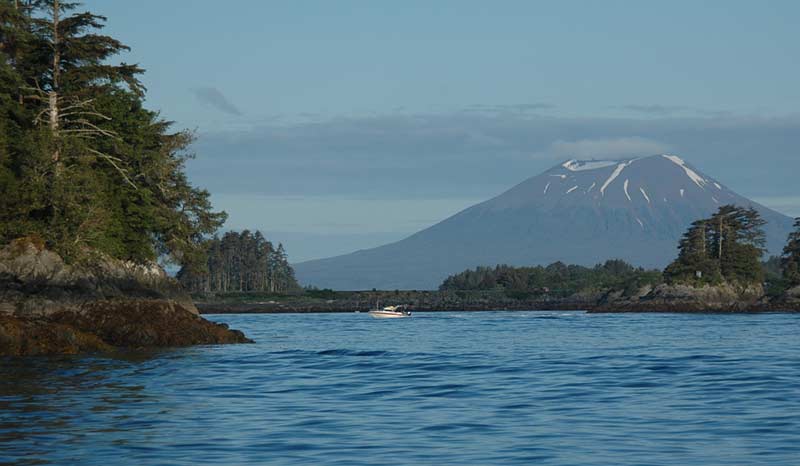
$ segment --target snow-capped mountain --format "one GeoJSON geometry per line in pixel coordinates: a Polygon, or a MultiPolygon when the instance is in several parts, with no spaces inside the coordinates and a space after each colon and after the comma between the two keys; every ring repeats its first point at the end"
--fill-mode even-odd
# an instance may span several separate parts
{"type": "Polygon", "coordinates": [[[649,267],[664,267],[676,254],[677,241],[692,221],[709,215],[721,205],[730,204],[756,208],[768,223],[766,229],[770,253],[779,253],[792,226],[790,218],[741,196],[674,155],[657,155],[625,160],[569,160],[521,183],[495,198],[473,206],[435,225],[398,242],[341,256],[296,264],[295,269],[300,283],[337,289],[435,289],[446,276],[475,266],[501,264],[524,265],[548,264],[559,260],[568,263],[591,265],[612,258],[621,258],[634,264],[649,267]]]}

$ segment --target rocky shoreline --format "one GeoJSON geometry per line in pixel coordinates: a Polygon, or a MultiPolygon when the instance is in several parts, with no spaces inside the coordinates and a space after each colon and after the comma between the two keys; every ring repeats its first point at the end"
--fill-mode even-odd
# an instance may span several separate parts
{"type": "Polygon", "coordinates": [[[34,239],[19,239],[0,250],[0,356],[67,354],[101,351],[105,352],[123,348],[143,348],[252,342],[241,331],[228,329],[226,325],[211,322],[201,317],[188,294],[156,264],[138,265],[99,256],[85,263],[68,265],[56,254],[46,249],[34,239]]]}
{"type": "Polygon", "coordinates": [[[620,291],[586,292],[564,297],[541,295],[514,296],[498,290],[483,292],[440,291],[411,291],[333,292],[330,297],[298,296],[272,300],[251,299],[246,296],[233,300],[223,298],[201,299],[195,304],[186,292],[156,264],[146,265],[128,263],[100,256],[79,264],[69,264],[34,240],[20,238],[0,250],[0,356],[67,354],[113,351],[123,349],[252,342],[243,333],[204,319],[199,314],[254,313],[308,313],[369,311],[379,301],[382,305],[409,304],[415,312],[526,310],[576,310],[597,313],[652,312],[743,313],[800,311],[800,286],[780,296],[768,298],[760,287],[742,289],[726,285],[700,288],[662,285],[644,288],[628,294],[620,291]]]}

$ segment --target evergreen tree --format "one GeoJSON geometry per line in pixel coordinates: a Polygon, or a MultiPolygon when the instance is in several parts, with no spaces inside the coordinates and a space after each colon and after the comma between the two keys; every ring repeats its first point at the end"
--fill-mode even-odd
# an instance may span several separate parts
{"type": "Polygon", "coordinates": [[[716,283],[720,282],[722,277],[718,261],[713,260],[710,252],[713,244],[710,239],[712,231],[710,222],[707,218],[693,222],[680,241],[678,247],[679,253],[678,258],[666,268],[665,273],[668,282],[688,282],[697,284],[716,283]]]}
{"type": "Polygon", "coordinates": [[[250,292],[254,291],[280,293],[295,291],[300,288],[296,280],[283,245],[279,244],[277,249],[258,231],[253,233],[247,230],[240,232],[227,232],[220,238],[216,236],[204,242],[207,259],[205,265],[188,264],[179,271],[178,278],[186,288],[194,292],[250,292]]]}
{"type": "Polygon", "coordinates": [[[766,223],[755,209],[725,205],[709,218],[695,221],[684,235],[679,244],[679,256],[665,270],[665,279],[671,283],[686,283],[695,285],[720,283],[722,280],[743,285],[761,283],[765,279],[760,259],[764,255],[765,237],[763,227],[766,223]]]}
{"type": "Polygon", "coordinates": [[[544,267],[540,266],[530,267],[514,267],[507,265],[499,265],[493,268],[482,266],[447,277],[441,285],[439,290],[496,290],[502,292],[510,292],[512,296],[531,295],[541,295],[566,296],[582,291],[619,289],[618,290],[637,289],[647,284],[654,285],[661,281],[661,273],[657,271],[649,271],[635,267],[621,260],[611,260],[591,268],[557,262],[544,267]]]}
{"type": "Polygon", "coordinates": [[[788,240],[781,257],[781,265],[784,278],[790,286],[795,286],[800,285],[800,218],[796,218],[794,225],[795,230],[789,235],[788,240]]]}
{"type": "Polygon", "coordinates": [[[185,151],[193,139],[188,132],[170,132],[170,124],[143,107],[144,88],[138,78],[143,71],[136,65],[112,63],[115,55],[129,49],[116,39],[99,33],[106,18],[86,12],[74,12],[77,4],[58,0],[0,0],[0,244],[21,236],[38,235],[46,240],[47,245],[71,261],[94,249],[115,257],[140,262],[165,256],[181,264],[204,263],[202,243],[225,220],[225,214],[212,211],[207,192],[193,187],[185,176],[184,165],[189,156],[185,151]]]}

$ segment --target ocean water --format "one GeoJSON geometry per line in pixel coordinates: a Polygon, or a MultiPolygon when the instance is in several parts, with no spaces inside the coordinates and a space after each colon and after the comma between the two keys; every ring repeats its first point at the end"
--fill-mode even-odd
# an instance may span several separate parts
{"type": "Polygon", "coordinates": [[[412,319],[374,320],[364,314],[229,315],[209,317],[245,331],[258,344],[202,347],[100,357],[0,359],[0,464],[125,465],[287,464],[296,465],[482,465],[501,464],[574,465],[800,465],[800,314],[724,315],[633,314],[625,315],[593,315],[577,312],[500,312],[492,313],[418,313],[412,319]]]}

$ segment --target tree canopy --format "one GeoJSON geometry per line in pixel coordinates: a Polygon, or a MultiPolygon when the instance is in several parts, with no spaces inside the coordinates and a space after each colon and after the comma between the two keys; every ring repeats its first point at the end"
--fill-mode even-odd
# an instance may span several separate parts
{"type": "Polygon", "coordinates": [[[210,292],[246,292],[255,291],[277,293],[300,290],[282,244],[276,247],[258,231],[251,233],[248,229],[240,232],[227,232],[220,238],[216,236],[204,243],[207,259],[205,266],[189,265],[183,267],[177,277],[189,291],[201,293],[210,292]]]}
{"type": "Polygon", "coordinates": [[[498,289],[513,293],[544,294],[555,296],[566,296],[582,291],[615,289],[632,291],[648,284],[653,285],[661,281],[661,272],[651,271],[635,267],[621,260],[610,260],[592,267],[586,267],[578,265],[567,265],[559,261],[548,266],[518,267],[499,265],[495,267],[479,267],[450,276],[440,285],[440,290],[489,290],[498,289]]]}
{"type": "Polygon", "coordinates": [[[789,235],[788,240],[781,257],[781,266],[784,278],[790,286],[796,286],[800,285],[800,218],[796,218],[794,225],[795,230],[789,235]]]}
{"type": "Polygon", "coordinates": [[[733,205],[725,205],[709,218],[698,220],[692,224],[679,242],[679,256],[665,270],[665,279],[671,283],[683,283],[695,285],[710,284],[718,284],[724,281],[744,285],[764,282],[764,274],[760,258],[764,255],[765,237],[763,227],[766,223],[755,209],[738,207],[733,205]]]}
{"type": "Polygon", "coordinates": [[[189,132],[172,130],[172,123],[161,119],[158,113],[143,107],[145,89],[140,80],[143,70],[135,64],[111,63],[115,56],[129,48],[116,39],[100,33],[106,18],[91,13],[77,11],[78,4],[56,0],[0,0],[0,244],[18,237],[35,235],[43,238],[48,246],[72,261],[87,251],[99,251],[124,260],[147,261],[164,255],[181,264],[204,263],[204,239],[222,225],[226,214],[212,210],[208,192],[191,185],[183,167],[192,154],[186,152],[194,136],[189,132]]]}

